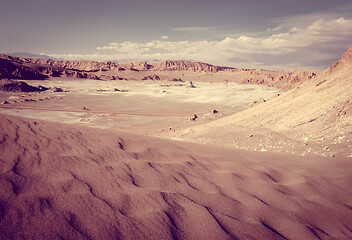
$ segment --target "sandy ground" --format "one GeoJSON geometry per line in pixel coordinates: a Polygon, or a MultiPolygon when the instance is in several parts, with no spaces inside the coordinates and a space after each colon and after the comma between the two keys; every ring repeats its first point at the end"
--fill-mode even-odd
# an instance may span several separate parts
{"type": "Polygon", "coordinates": [[[94,127],[116,129],[147,134],[152,134],[158,131],[185,124],[193,115],[206,116],[215,109],[220,113],[207,118],[211,120],[235,113],[251,106],[255,100],[267,99],[276,95],[278,90],[263,86],[247,85],[232,83],[226,84],[222,83],[194,82],[196,88],[190,88],[188,82],[153,81],[149,80],[144,81],[128,80],[108,81],[86,80],[77,80],[57,78],[45,81],[26,81],[30,84],[51,87],[59,87],[68,92],[46,92],[25,94],[0,92],[0,101],[7,101],[11,104],[0,105],[0,112],[9,114],[67,123],[82,124],[94,127]]]}
{"type": "Polygon", "coordinates": [[[0,119],[1,138],[0,153],[0,239],[7,239],[348,239],[352,238],[352,192],[349,184],[352,180],[350,172],[352,162],[347,158],[302,157],[280,154],[247,152],[223,148],[164,140],[92,128],[88,128],[2,115],[0,119]]]}

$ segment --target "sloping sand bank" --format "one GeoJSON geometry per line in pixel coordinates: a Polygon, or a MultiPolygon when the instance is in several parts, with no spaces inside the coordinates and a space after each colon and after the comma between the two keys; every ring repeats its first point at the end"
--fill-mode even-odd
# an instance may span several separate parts
{"type": "Polygon", "coordinates": [[[171,141],[61,124],[4,115],[0,116],[0,239],[254,239],[352,239],[352,175],[350,171],[352,163],[348,158],[312,158],[266,153],[249,152],[171,141]]]}
{"type": "Polygon", "coordinates": [[[326,156],[335,156],[340,155],[352,158],[352,93],[351,89],[352,83],[352,45],[339,61],[315,78],[281,95],[243,111],[206,124],[184,129],[171,136],[176,139],[187,141],[231,147],[240,147],[253,150],[262,148],[269,151],[291,152],[298,154],[320,154],[326,156]]]}

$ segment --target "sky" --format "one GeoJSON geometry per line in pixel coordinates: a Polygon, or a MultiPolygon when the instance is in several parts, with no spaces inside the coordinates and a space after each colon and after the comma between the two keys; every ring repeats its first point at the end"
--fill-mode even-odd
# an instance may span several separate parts
{"type": "Polygon", "coordinates": [[[60,59],[81,59],[103,61],[140,61],[157,62],[165,60],[186,60],[206,62],[215,65],[243,68],[284,69],[324,69],[339,59],[352,43],[352,0],[198,0],[62,0],[0,0],[0,53],[27,52],[47,55],[60,59]]]}

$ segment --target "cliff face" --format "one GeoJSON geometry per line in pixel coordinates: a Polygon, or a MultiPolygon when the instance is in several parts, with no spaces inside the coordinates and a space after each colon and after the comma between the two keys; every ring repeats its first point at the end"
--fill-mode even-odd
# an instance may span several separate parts
{"type": "Polygon", "coordinates": [[[40,65],[53,67],[58,68],[74,70],[85,71],[89,72],[113,70],[117,69],[119,66],[119,64],[114,62],[101,62],[82,60],[68,61],[64,61],[45,59],[25,59],[25,62],[40,65]]]}
{"type": "Polygon", "coordinates": [[[149,70],[153,68],[154,67],[146,62],[127,62],[125,63],[119,64],[120,70],[121,68],[123,69],[139,71],[145,71],[149,70]]]}
{"type": "Polygon", "coordinates": [[[109,70],[114,70],[118,68],[120,64],[113,62],[102,62],[82,60],[67,61],[47,59],[26,58],[7,56],[9,55],[0,54],[0,59],[11,61],[11,62],[24,65],[37,66],[60,69],[73,70],[84,71],[89,72],[109,70]]]}
{"type": "Polygon", "coordinates": [[[84,60],[66,61],[46,59],[38,59],[15,57],[4,55],[0,55],[0,77],[3,78],[26,79],[44,79],[47,77],[58,77],[63,76],[79,78],[99,79],[99,77],[93,74],[93,72],[106,71],[122,71],[126,70],[133,71],[170,71],[181,70],[199,72],[217,72],[227,68],[220,67],[200,62],[193,62],[181,60],[177,61],[171,61],[169,60],[154,64],[149,64],[146,62],[131,62],[121,63],[106,61],[107,62],[88,61],[84,60]]]}
{"type": "Polygon", "coordinates": [[[203,72],[217,72],[222,70],[222,68],[217,66],[215,66],[205,63],[199,62],[195,62],[180,60],[175,61],[167,60],[160,63],[154,65],[154,70],[164,71],[173,70],[187,70],[203,72]]]}
{"type": "Polygon", "coordinates": [[[252,70],[242,69],[238,71],[240,71],[243,77],[242,83],[259,84],[265,85],[274,86],[280,89],[286,90],[291,89],[305,82],[310,81],[316,77],[316,73],[312,72],[304,71],[276,71],[256,70],[252,70]]]}
{"type": "Polygon", "coordinates": [[[36,71],[30,68],[27,68],[23,66],[15,64],[9,60],[0,58],[0,79],[6,79],[4,78],[13,79],[22,79],[26,80],[33,79],[37,79],[41,80],[47,78],[47,76],[36,71]]]}
{"type": "MultiPolygon", "coordinates": [[[[0,78],[27,79],[43,79],[49,77],[60,77],[85,78],[98,80],[111,78],[111,76],[103,76],[105,71],[142,71],[146,73],[146,76],[153,75],[147,72],[154,71],[190,71],[198,73],[213,73],[224,72],[233,73],[235,77],[229,81],[234,81],[242,83],[259,84],[273,86],[286,90],[294,87],[315,77],[315,73],[300,71],[291,72],[289,71],[272,71],[249,69],[239,69],[226,67],[214,66],[206,63],[181,60],[168,60],[158,63],[150,64],[146,62],[130,62],[120,63],[107,61],[105,62],[89,61],[85,60],[67,61],[47,59],[38,59],[15,57],[5,55],[0,55],[0,78]]],[[[350,54],[345,57],[346,61],[351,61],[350,54]]]]}
{"type": "Polygon", "coordinates": [[[63,76],[78,78],[84,78],[100,80],[98,79],[100,78],[91,72],[102,70],[109,70],[114,67],[114,63],[106,62],[82,61],[59,61],[47,59],[38,59],[24,58],[14,57],[6,55],[0,55],[0,79],[6,79],[4,78],[12,79],[35,80],[41,80],[45,79],[49,77],[58,77],[63,76]]]}
{"type": "Polygon", "coordinates": [[[21,81],[17,81],[9,80],[2,79],[1,81],[0,79],[0,91],[15,92],[39,92],[48,90],[50,88],[48,88],[41,86],[36,87],[30,85],[25,82],[21,81]]]}
{"type": "Polygon", "coordinates": [[[41,68],[45,68],[65,70],[92,72],[102,71],[119,70],[117,71],[125,70],[146,71],[153,68],[153,65],[151,65],[146,62],[132,62],[120,63],[108,61],[102,62],[83,60],[79,60],[69,61],[46,59],[28,58],[14,57],[2,54],[0,54],[0,59],[7,60],[18,64],[34,66],[40,66],[41,68]]]}

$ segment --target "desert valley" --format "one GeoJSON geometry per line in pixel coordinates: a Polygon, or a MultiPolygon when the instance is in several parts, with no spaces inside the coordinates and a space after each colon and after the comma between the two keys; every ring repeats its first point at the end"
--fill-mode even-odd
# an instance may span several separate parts
{"type": "Polygon", "coordinates": [[[71,61],[16,57],[0,54],[0,186],[0,239],[352,239],[352,91],[352,46],[340,60],[324,71],[297,71],[232,68],[182,60],[153,63],[143,62],[125,62],[71,61]]]}

